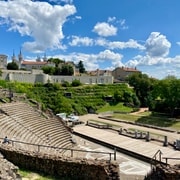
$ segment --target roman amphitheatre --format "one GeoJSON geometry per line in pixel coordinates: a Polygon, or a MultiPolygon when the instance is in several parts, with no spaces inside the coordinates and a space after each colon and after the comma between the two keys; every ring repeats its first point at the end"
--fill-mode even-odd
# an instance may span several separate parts
{"type": "MultiPolygon", "coordinates": [[[[170,175],[166,177],[179,177],[179,164],[180,151],[174,149],[173,144],[179,137],[178,131],[169,131],[161,129],[156,129],[148,127],[139,126],[122,121],[118,121],[115,119],[111,119],[111,114],[90,114],[79,117],[79,123],[68,126],[62,119],[54,115],[50,110],[45,112],[41,110],[41,105],[33,100],[29,100],[25,97],[20,97],[16,96],[8,102],[1,102],[0,107],[0,137],[2,142],[6,135],[11,143],[2,143],[0,148],[1,156],[1,171],[0,175],[1,179],[22,179],[17,171],[18,167],[41,172],[52,175],[58,179],[126,179],[130,180],[137,179],[144,179],[147,173],[151,172],[152,168],[159,164],[164,167],[169,167],[161,175],[170,175]],[[143,132],[142,134],[138,133],[127,132],[127,129],[136,129],[143,132]],[[147,139],[148,132],[152,133],[154,137],[147,139]],[[167,143],[164,137],[168,137],[168,145],[163,143],[167,143]],[[160,133],[161,137],[155,136],[160,133]],[[106,126],[110,124],[111,128],[106,126]]],[[[6,94],[7,92],[3,91],[0,93],[6,94]]]]}

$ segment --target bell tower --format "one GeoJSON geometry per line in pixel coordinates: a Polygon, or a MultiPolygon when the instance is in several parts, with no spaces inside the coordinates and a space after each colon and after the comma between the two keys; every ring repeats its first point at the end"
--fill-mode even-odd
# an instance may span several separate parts
{"type": "Polygon", "coordinates": [[[20,48],[20,52],[18,56],[19,63],[21,64],[22,60],[23,62],[23,58],[22,53],[20,48]]]}

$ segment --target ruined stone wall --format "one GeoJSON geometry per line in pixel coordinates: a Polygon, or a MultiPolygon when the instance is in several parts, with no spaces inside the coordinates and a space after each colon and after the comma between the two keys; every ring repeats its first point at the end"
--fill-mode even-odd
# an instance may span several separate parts
{"type": "Polygon", "coordinates": [[[61,157],[51,156],[43,154],[39,154],[30,152],[26,152],[14,150],[13,151],[12,147],[5,146],[1,146],[0,148],[0,152],[3,154],[6,159],[13,163],[17,166],[21,168],[25,168],[29,170],[42,172],[48,175],[51,175],[56,176],[59,178],[63,177],[64,178],[72,179],[76,180],[106,180],[111,179],[118,180],[119,178],[119,165],[115,162],[108,163],[110,162],[102,160],[101,161],[97,160],[77,159],[61,157]]]}
{"type": "Polygon", "coordinates": [[[168,166],[160,164],[159,164],[157,165],[156,165],[150,173],[146,176],[145,180],[153,180],[151,179],[156,180],[180,180],[180,163],[179,165],[171,166],[168,165],[168,166]]]}
{"type": "Polygon", "coordinates": [[[18,167],[13,164],[5,159],[4,158],[2,154],[0,154],[0,179],[3,180],[21,180],[21,178],[19,174],[18,173],[18,167]]]}

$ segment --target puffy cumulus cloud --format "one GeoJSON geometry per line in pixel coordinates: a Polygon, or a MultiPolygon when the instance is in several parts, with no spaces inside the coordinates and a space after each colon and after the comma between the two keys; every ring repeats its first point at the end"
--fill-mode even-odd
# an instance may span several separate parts
{"type": "Polygon", "coordinates": [[[105,22],[101,22],[101,23],[99,22],[94,26],[93,31],[94,32],[96,33],[100,36],[105,36],[103,37],[113,36],[117,34],[117,29],[116,27],[105,22]]]}
{"type": "Polygon", "coordinates": [[[37,53],[43,51],[47,48],[54,49],[60,48],[63,49],[65,48],[61,43],[61,41],[64,37],[62,29],[63,24],[67,21],[67,17],[74,14],[76,12],[76,8],[72,5],[67,5],[69,4],[63,6],[57,5],[52,6],[52,5],[46,2],[40,2],[36,1],[34,2],[30,0],[14,0],[12,1],[0,1],[0,8],[1,6],[0,16],[3,20],[3,23],[7,23],[9,27],[8,31],[15,31],[19,32],[22,36],[26,35],[31,37],[35,40],[31,42],[25,42],[23,46],[26,50],[33,52],[35,49],[37,53]]]}
{"type": "Polygon", "coordinates": [[[73,40],[70,42],[69,43],[70,46],[93,46],[93,45],[105,47],[107,49],[113,50],[116,49],[123,49],[130,48],[134,49],[145,50],[145,47],[137,42],[136,40],[130,39],[126,42],[116,41],[109,41],[104,38],[100,38],[94,39],[87,37],[72,36],[71,39],[73,40]]]}
{"type": "Polygon", "coordinates": [[[139,44],[136,40],[130,39],[126,42],[116,41],[115,41],[107,43],[108,47],[111,49],[121,49],[130,48],[144,50],[145,48],[143,45],[139,44]]]}
{"type": "Polygon", "coordinates": [[[92,39],[88,37],[84,37],[72,36],[72,40],[69,44],[69,45],[74,46],[92,46],[93,44],[93,39],[92,39]]]}
{"type": "Polygon", "coordinates": [[[180,76],[179,72],[180,68],[180,56],[170,57],[152,57],[148,55],[145,56],[139,55],[137,56],[136,56],[127,62],[125,65],[129,67],[137,67],[137,66],[143,69],[143,71],[148,73],[149,75],[154,74],[155,77],[161,79],[162,77],[166,77],[168,75],[174,75],[179,78],[180,76]],[[148,67],[151,66],[151,68],[148,67]]]}
{"type": "Polygon", "coordinates": [[[145,50],[145,47],[137,42],[136,40],[130,39],[126,42],[118,41],[109,41],[103,38],[100,38],[96,40],[95,43],[96,45],[103,46],[109,49],[122,49],[131,48],[136,49],[145,50]]]}
{"type": "Polygon", "coordinates": [[[167,37],[163,35],[158,32],[152,32],[146,41],[145,45],[146,49],[148,55],[152,57],[165,57],[169,54],[169,50],[171,46],[171,43],[165,38],[167,37]]]}
{"type": "Polygon", "coordinates": [[[119,54],[120,53],[115,53],[109,50],[104,50],[106,51],[103,51],[99,53],[97,58],[100,59],[105,60],[118,61],[122,59],[123,55],[119,54]]]}
{"type": "Polygon", "coordinates": [[[138,55],[136,56],[127,62],[126,64],[130,66],[134,66],[145,65],[149,66],[156,65],[168,64],[173,62],[173,59],[172,58],[156,57],[152,57],[148,55],[144,56],[140,55],[138,55]]]}

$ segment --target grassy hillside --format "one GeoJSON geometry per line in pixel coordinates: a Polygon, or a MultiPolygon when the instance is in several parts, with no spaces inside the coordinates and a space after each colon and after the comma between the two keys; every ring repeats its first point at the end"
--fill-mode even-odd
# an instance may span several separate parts
{"type": "Polygon", "coordinates": [[[127,111],[131,111],[133,106],[138,106],[138,100],[132,88],[129,88],[127,84],[95,85],[83,85],[76,87],[63,87],[59,84],[52,84],[48,83],[44,85],[38,83],[33,85],[33,84],[14,82],[7,82],[0,80],[0,86],[3,88],[9,89],[10,91],[18,93],[25,93],[27,97],[35,100],[41,103],[43,108],[44,109],[48,108],[52,109],[54,113],[58,113],[63,112],[70,113],[74,112],[80,115],[85,114],[89,112],[104,111],[108,110],[127,111]],[[123,106],[124,103],[129,106],[131,106],[131,109],[123,106]]]}

